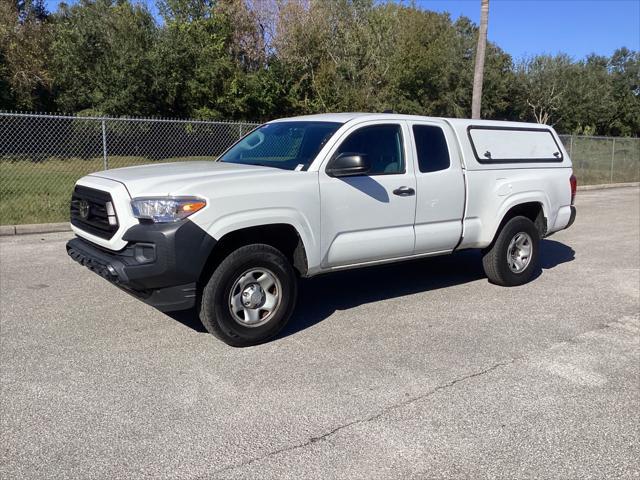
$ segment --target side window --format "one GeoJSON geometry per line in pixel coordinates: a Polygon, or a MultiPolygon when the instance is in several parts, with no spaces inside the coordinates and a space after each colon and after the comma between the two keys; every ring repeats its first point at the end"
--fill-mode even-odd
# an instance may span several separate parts
{"type": "Polygon", "coordinates": [[[420,172],[432,172],[447,169],[450,165],[450,158],[444,133],[441,128],[435,126],[419,125],[414,125],[412,127],[415,140],[420,172]]]}
{"type": "Polygon", "coordinates": [[[401,129],[401,125],[373,125],[375,126],[364,127],[351,134],[340,146],[334,155],[336,156],[342,153],[357,153],[365,156],[371,167],[368,175],[393,174],[397,174],[404,173],[405,169],[404,165],[403,144],[401,129]]]}

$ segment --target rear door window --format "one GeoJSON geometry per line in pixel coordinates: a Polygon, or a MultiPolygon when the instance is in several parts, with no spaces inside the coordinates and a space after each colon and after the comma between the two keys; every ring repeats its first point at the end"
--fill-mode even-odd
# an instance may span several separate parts
{"type": "Polygon", "coordinates": [[[450,157],[444,133],[440,127],[428,125],[413,125],[412,129],[415,141],[419,167],[420,172],[426,173],[448,169],[450,165],[450,157]]]}

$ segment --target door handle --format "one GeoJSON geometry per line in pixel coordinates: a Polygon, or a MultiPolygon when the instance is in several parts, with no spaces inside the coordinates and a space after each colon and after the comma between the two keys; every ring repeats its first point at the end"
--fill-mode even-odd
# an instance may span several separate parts
{"type": "Polygon", "coordinates": [[[413,188],[405,186],[403,186],[398,188],[393,191],[393,194],[400,196],[411,196],[415,194],[415,190],[413,188]]]}

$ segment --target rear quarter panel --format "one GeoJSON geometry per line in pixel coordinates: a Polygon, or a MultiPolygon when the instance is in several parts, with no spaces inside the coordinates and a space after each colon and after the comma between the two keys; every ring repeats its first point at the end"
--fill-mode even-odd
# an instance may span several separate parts
{"type": "Polygon", "coordinates": [[[569,220],[571,197],[569,178],[572,174],[571,160],[554,130],[544,125],[522,123],[464,120],[452,120],[451,124],[460,142],[466,169],[467,181],[467,209],[465,215],[465,224],[464,237],[459,248],[484,248],[491,243],[504,216],[513,207],[521,203],[537,202],[542,205],[547,224],[547,234],[565,228],[569,220]],[[477,161],[468,134],[469,125],[480,125],[487,127],[510,128],[514,127],[535,128],[548,128],[553,136],[562,155],[562,161],[544,162],[484,163],[477,161]]]}
{"type": "Polygon", "coordinates": [[[563,214],[570,204],[570,192],[569,179],[572,173],[571,168],[511,168],[507,169],[491,170],[485,169],[468,171],[468,206],[465,219],[465,236],[459,248],[484,248],[491,243],[504,216],[511,208],[522,203],[539,202],[542,206],[547,223],[547,233],[564,228],[570,219],[563,214]]]}

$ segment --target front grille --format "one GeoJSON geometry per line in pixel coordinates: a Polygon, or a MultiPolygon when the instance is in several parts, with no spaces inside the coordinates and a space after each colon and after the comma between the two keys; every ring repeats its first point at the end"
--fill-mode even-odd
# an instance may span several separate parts
{"type": "Polygon", "coordinates": [[[107,192],[102,191],[82,186],[76,186],[72,195],[70,211],[70,220],[73,225],[89,233],[104,239],[111,239],[118,229],[118,220],[113,205],[111,195],[107,192]]]}

